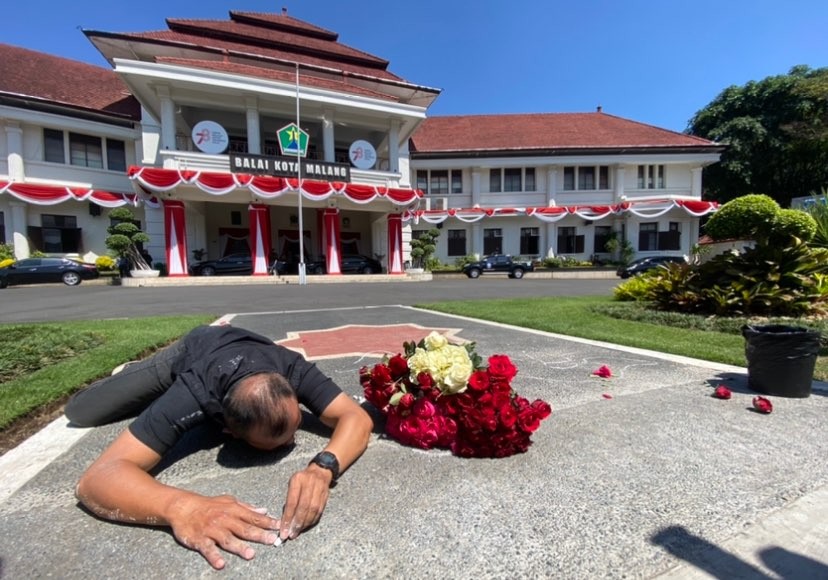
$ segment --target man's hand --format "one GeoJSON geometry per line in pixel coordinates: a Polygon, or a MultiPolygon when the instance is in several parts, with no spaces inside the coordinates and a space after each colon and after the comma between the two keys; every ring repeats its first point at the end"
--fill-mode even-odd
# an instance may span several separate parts
{"type": "Polygon", "coordinates": [[[267,516],[265,508],[255,508],[228,495],[213,497],[206,497],[193,494],[186,498],[177,501],[169,518],[169,523],[176,538],[181,544],[200,553],[215,569],[222,569],[226,563],[219,548],[248,560],[254,557],[255,551],[246,541],[272,545],[277,539],[278,521],[267,516]]]}
{"type": "Polygon", "coordinates": [[[290,479],[287,496],[279,526],[281,540],[294,539],[304,530],[318,522],[326,505],[328,499],[330,486],[333,475],[330,471],[315,465],[310,465],[303,470],[294,474],[290,479]]]}

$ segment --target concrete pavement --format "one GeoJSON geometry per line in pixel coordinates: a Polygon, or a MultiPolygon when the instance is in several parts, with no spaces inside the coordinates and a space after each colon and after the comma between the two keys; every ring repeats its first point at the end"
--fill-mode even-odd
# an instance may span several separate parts
{"type": "MultiPolygon", "coordinates": [[[[828,444],[828,386],[815,382],[813,395],[806,399],[775,398],[772,415],[753,413],[744,369],[433,313],[399,306],[228,315],[232,323],[280,340],[292,332],[339,328],[349,324],[382,325],[409,323],[454,330],[460,338],[476,341],[479,354],[509,353],[520,371],[513,385],[522,396],[550,401],[555,411],[534,436],[528,453],[498,460],[459,459],[446,452],[408,449],[375,433],[366,454],[340,479],[319,526],[280,547],[257,546],[257,557],[248,562],[232,556],[225,571],[215,573],[199,555],[178,546],[168,531],[99,521],[77,506],[72,487],[82,471],[126,423],[84,431],[68,427],[63,419],[0,459],[0,575],[4,578],[242,578],[828,578],[828,466],[825,461],[828,444]],[[734,391],[729,402],[710,397],[714,387],[724,382],[734,391]],[[616,376],[603,380],[589,374],[605,363],[616,376]]],[[[328,432],[310,420],[297,435],[297,446],[288,453],[261,454],[239,443],[190,434],[158,471],[159,480],[207,494],[229,493],[278,513],[289,476],[323,447],[328,432]]],[[[350,394],[359,397],[358,369],[379,357],[350,355],[316,361],[350,394]]]]}

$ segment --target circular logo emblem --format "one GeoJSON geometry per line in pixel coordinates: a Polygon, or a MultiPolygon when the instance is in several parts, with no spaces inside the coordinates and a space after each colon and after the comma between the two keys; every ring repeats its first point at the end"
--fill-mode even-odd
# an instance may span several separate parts
{"type": "Polygon", "coordinates": [[[227,149],[229,141],[228,135],[225,129],[219,124],[213,121],[207,120],[198,122],[193,128],[192,133],[192,139],[197,148],[205,153],[212,154],[219,154],[223,152],[227,149]]]}
{"type": "Polygon", "coordinates": [[[373,146],[368,142],[364,140],[357,140],[350,145],[349,152],[350,161],[357,169],[371,169],[376,164],[376,152],[373,146]]]}

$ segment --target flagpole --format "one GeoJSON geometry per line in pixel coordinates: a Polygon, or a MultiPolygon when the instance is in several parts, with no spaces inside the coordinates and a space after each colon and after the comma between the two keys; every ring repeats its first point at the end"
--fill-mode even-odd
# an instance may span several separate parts
{"type": "Polygon", "coordinates": [[[304,259],[304,245],[303,216],[303,199],[301,187],[301,177],[302,179],[301,164],[302,160],[301,153],[301,141],[300,108],[299,83],[299,65],[297,61],[296,66],[296,111],[297,139],[297,183],[298,205],[299,245],[299,259],[298,270],[299,284],[304,286],[307,282],[306,275],[306,267],[304,259]]]}

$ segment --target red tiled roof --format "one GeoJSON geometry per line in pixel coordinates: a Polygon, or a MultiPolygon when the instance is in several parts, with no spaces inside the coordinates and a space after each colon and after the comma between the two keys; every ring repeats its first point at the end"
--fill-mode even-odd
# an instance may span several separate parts
{"type": "Polygon", "coordinates": [[[560,113],[447,116],[427,118],[418,128],[411,139],[411,153],[488,152],[519,150],[653,148],[714,147],[718,144],[701,138],[663,129],[600,112],[590,113],[560,113]]]}
{"type": "Polygon", "coordinates": [[[232,20],[240,22],[258,23],[276,28],[293,31],[334,41],[338,40],[338,34],[312,24],[289,16],[285,13],[279,14],[270,13],[231,11],[230,14],[232,20]]]}
{"type": "Polygon", "coordinates": [[[140,120],[140,106],[118,75],[112,70],[6,44],[0,44],[0,92],[9,95],[34,98],[46,102],[77,108],[103,112],[136,120],[140,120]]]}
{"type": "MultiPolygon", "coordinates": [[[[157,57],[156,62],[167,64],[176,65],[254,77],[261,79],[267,79],[295,83],[295,72],[291,71],[278,70],[230,62],[189,59],[169,57],[157,57]]],[[[323,78],[300,73],[300,85],[309,86],[371,97],[386,100],[398,101],[392,96],[348,83],[347,78],[323,78]]]]}

